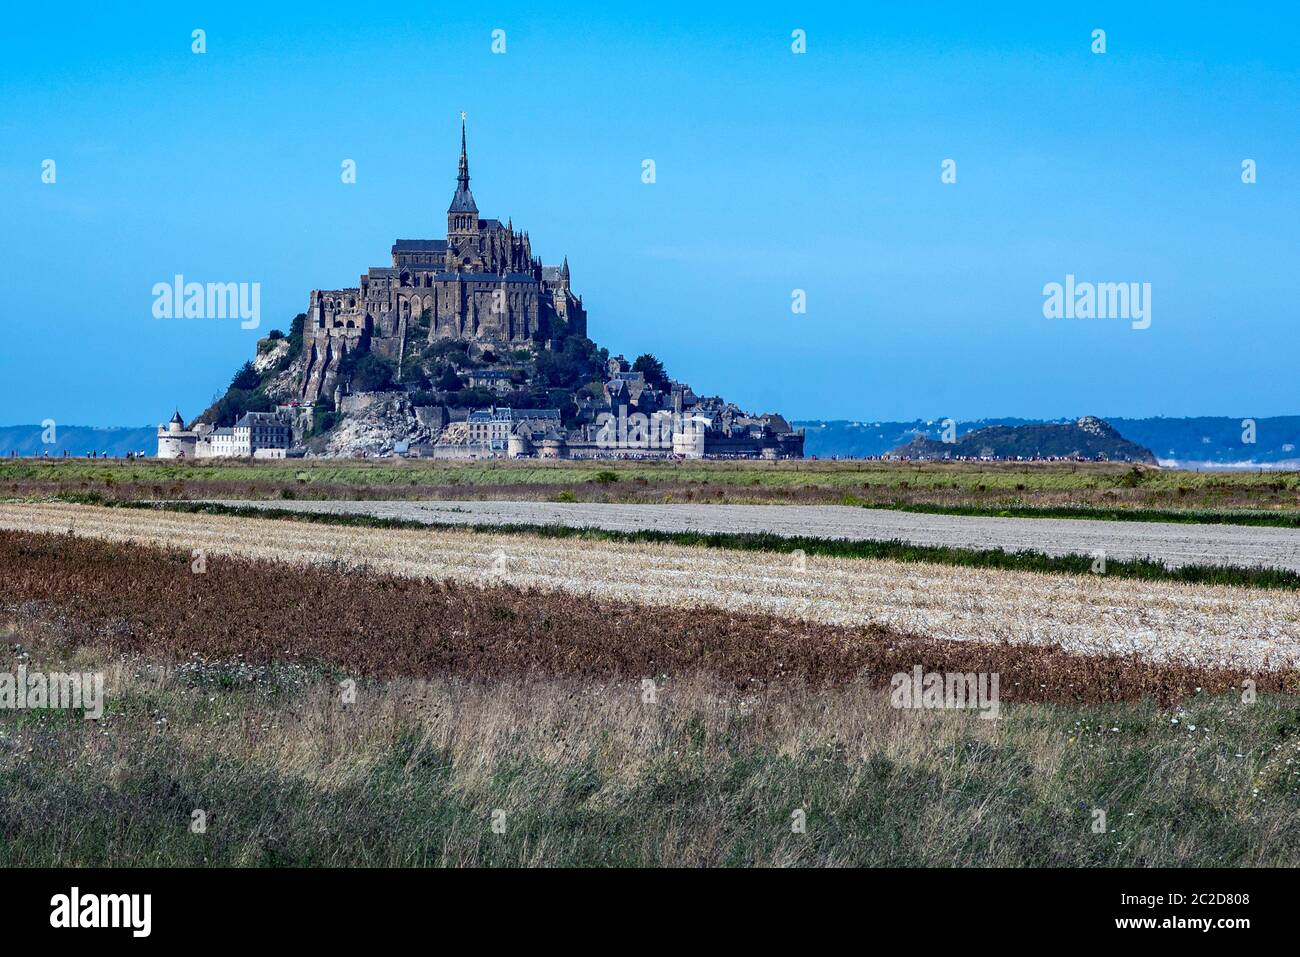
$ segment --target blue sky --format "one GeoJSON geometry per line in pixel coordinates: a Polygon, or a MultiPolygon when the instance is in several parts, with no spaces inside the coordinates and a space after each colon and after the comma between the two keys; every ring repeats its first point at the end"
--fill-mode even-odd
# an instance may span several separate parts
{"type": "Polygon", "coordinates": [[[468,112],[472,185],[482,215],[513,219],[548,263],[567,255],[597,342],[631,356],[648,350],[699,391],[800,418],[905,419],[919,417],[1205,414],[1265,416],[1298,412],[1300,200],[1300,16],[1291,4],[1002,4],[737,5],[733,8],[661,2],[613,12],[608,4],[492,4],[488,13],[458,11],[454,5],[254,4],[11,5],[0,44],[0,290],[5,304],[0,362],[0,423],[142,424],[200,411],[253,352],[256,338],[306,309],[310,289],[353,285],[367,266],[386,264],[392,239],[441,237],[454,184],[460,110],[468,112]],[[179,272],[191,280],[261,282],[262,329],[247,332],[232,320],[154,320],[151,287],[179,272]],[[1152,323],[1044,319],[1042,287],[1069,274],[1081,280],[1152,283],[1152,323]],[[807,314],[791,314],[791,290],[806,290],[807,314]],[[342,160],[356,160],[357,184],[340,183],[342,160]],[[192,29],[206,30],[207,53],[191,53],[192,29]],[[941,162],[956,160],[957,183],[940,183],[941,162]],[[1257,161],[1258,183],[1240,182],[1245,158],[1257,161]],[[807,54],[791,53],[793,29],[806,30],[807,54]],[[41,183],[41,162],[57,161],[57,183],[41,183]],[[656,160],[657,183],[641,183],[644,158],[656,160]],[[495,28],[506,30],[506,54],[490,52],[495,28]],[[1095,28],[1106,30],[1106,53],[1090,52],[1095,28]]]}

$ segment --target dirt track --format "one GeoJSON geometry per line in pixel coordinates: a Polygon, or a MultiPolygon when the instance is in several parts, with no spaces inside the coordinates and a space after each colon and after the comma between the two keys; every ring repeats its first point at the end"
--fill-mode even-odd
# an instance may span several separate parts
{"type": "Polygon", "coordinates": [[[410,502],[400,501],[242,501],[223,504],[330,513],[365,514],[441,524],[511,524],[587,526],[611,530],[642,530],[716,532],[768,532],[780,535],[865,540],[901,540],[921,545],[1041,551],[1051,555],[1106,553],[1107,559],[1155,558],[1170,566],[1201,564],[1272,567],[1300,571],[1300,530],[1285,528],[1061,519],[992,518],[925,514],[841,506],[706,505],[702,504],[647,505],[489,501],[410,502]]]}

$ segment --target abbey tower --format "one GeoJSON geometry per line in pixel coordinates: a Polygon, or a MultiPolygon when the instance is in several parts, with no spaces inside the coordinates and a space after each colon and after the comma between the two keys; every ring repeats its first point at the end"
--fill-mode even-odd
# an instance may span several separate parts
{"type": "Polygon", "coordinates": [[[528,231],[516,231],[511,220],[481,219],[470,186],[464,117],[462,113],[462,137],[456,188],[447,212],[446,239],[397,239],[391,249],[391,266],[371,267],[353,288],[312,291],[304,332],[305,363],[300,398],[313,402],[333,393],[341,358],[355,350],[369,350],[400,365],[409,351],[417,351],[440,338],[467,339],[502,350],[546,343],[563,323],[571,334],[586,336],[586,314],[580,297],[572,295],[567,257],[560,266],[546,266],[533,255],[528,231]]]}

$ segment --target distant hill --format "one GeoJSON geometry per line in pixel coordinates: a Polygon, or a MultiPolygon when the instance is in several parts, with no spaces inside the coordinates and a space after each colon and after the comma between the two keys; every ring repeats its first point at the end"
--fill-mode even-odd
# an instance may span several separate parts
{"type": "Polygon", "coordinates": [[[128,452],[143,452],[148,455],[155,454],[157,447],[157,426],[135,428],[129,427],[101,428],[81,426],[56,426],[55,431],[56,444],[47,445],[42,441],[44,430],[41,425],[16,425],[12,426],[0,426],[0,456],[7,457],[15,452],[19,455],[39,457],[48,452],[50,457],[61,457],[65,450],[72,456],[84,456],[92,451],[117,457],[123,456],[128,452]]]}
{"type": "MultiPolygon", "coordinates": [[[[943,419],[921,420],[880,422],[838,420],[828,421],[815,420],[794,422],[792,426],[805,428],[805,455],[827,458],[859,458],[880,456],[918,436],[940,439],[943,429],[943,419]]],[[[1038,421],[1016,418],[1000,418],[957,423],[958,435],[983,427],[997,425],[1018,425],[1038,421]]]]}
{"type": "Polygon", "coordinates": [[[1126,439],[1107,422],[1092,416],[1085,416],[1072,423],[997,425],[971,431],[951,442],[938,441],[920,436],[891,450],[892,455],[915,459],[972,458],[1016,459],[1080,457],[1090,459],[1156,464],[1156,459],[1150,450],[1126,439]]]}
{"type": "MultiPolygon", "coordinates": [[[[1187,418],[1110,418],[1106,419],[1124,438],[1152,450],[1161,464],[1191,467],[1247,467],[1300,468],[1300,416],[1266,417],[1254,420],[1254,436],[1243,425],[1243,417],[1223,416],[1187,418]]],[[[829,420],[802,420],[791,423],[806,430],[805,454],[820,458],[880,456],[918,436],[939,440],[943,430],[943,418],[905,422],[829,420]]],[[[1072,419],[1038,420],[1015,418],[991,418],[956,423],[958,437],[982,428],[1031,424],[1070,424],[1072,419]]]]}

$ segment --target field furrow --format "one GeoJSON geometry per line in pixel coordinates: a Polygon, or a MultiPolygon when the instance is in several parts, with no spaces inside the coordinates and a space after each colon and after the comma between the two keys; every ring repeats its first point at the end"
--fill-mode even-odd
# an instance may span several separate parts
{"type": "Polygon", "coordinates": [[[793,555],[650,544],[631,544],[444,529],[406,530],[371,529],[280,520],[107,508],[59,503],[0,505],[0,527],[35,532],[69,532],[109,540],[204,550],[210,558],[225,554],[295,563],[331,564],[411,577],[513,585],[676,608],[705,607],[841,625],[879,624],[895,630],[948,639],[1055,645],[1079,654],[1136,654],[1148,660],[1259,670],[1293,668],[1300,664],[1300,594],[1292,592],[963,568],[950,566],[808,556],[801,564],[793,555]]]}

